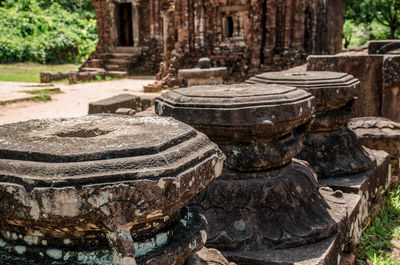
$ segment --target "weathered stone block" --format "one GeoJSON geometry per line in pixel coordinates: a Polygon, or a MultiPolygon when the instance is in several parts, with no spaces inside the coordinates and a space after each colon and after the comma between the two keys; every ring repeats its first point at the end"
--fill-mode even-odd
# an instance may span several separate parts
{"type": "Polygon", "coordinates": [[[97,101],[89,104],[89,114],[106,113],[115,113],[116,110],[120,108],[130,108],[136,110],[137,106],[139,105],[140,99],[139,97],[133,95],[127,94],[122,94],[113,97],[102,100],[97,101]]]}
{"type": "Polygon", "coordinates": [[[392,163],[392,174],[399,175],[400,171],[399,165],[400,153],[400,124],[392,121],[386,118],[376,117],[365,117],[361,118],[357,118],[353,119],[349,122],[349,128],[353,130],[357,136],[360,143],[369,148],[377,150],[383,150],[389,153],[392,163]]]}
{"type": "Polygon", "coordinates": [[[226,67],[220,67],[216,68],[203,68],[183,69],[178,71],[178,78],[180,79],[189,86],[208,85],[219,85],[223,83],[224,77],[228,75],[228,71],[226,67]]]}
{"type": "MultiPolygon", "coordinates": [[[[390,119],[397,122],[400,122],[400,68],[400,56],[385,56],[383,64],[383,76],[382,99],[382,116],[390,119]]],[[[400,47],[400,41],[399,43],[399,49],[400,47]]]]}
{"type": "Polygon", "coordinates": [[[399,54],[400,52],[400,41],[398,40],[376,40],[374,41],[370,41],[368,47],[368,53],[371,54],[399,54]]]}
{"type": "MultiPolygon", "coordinates": [[[[289,85],[307,90],[316,97],[317,107],[316,119],[304,141],[302,150],[298,157],[309,162],[318,175],[318,181],[320,185],[330,187],[335,190],[340,190],[347,193],[355,193],[360,195],[358,210],[350,215],[349,220],[352,225],[350,229],[346,241],[350,243],[346,248],[354,247],[360,235],[360,230],[362,223],[368,215],[374,201],[387,190],[391,174],[388,170],[389,158],[385,152],[369,150],[361,146],[355,133],[347,128],[346,124],[351,118],[350,108],[354,101],[360,82],[351,76],[346,82],[344,77],[349,75],[342,73],[320,72],[291,73],[287,72],[271,72],[256,76],[247,82],[252,83],[275,83],[289,85]]],[[[341,61],[334,56],[334,65],[341,61]]]]}
{"type": "Polygon", "coordinates": [[[352,75],[360,81],[360,89],[358,94],[358,98],[354,104],[353,108],[355,117],[374,116],[382,116],[382,111],[381,94],[383,78],[382,76],[383,56],[379,55],[370,56],[368,55],[334,55],[330,56],[326,55],[314,55],[307,58],[307,71],[330,71],[346,73],[352,75]]]}
{"type": "Polygon", "coordinates": [[[105,264],[109,265],[162,264],[183,264],[187,256],[201,249],[206,239],[206,221],[200,213],[183,206],[209,183],[219,176],[222,170],[223,157],[218,147],[205,136],[189,126],[170,118],[146,117],[141,118],[104,115],[94,115],[80,118],[66,119],[36,120],[0,126],[0,165],[3,181],[0,185],[0,243],[0,260],[8,264],[105,264]]]}

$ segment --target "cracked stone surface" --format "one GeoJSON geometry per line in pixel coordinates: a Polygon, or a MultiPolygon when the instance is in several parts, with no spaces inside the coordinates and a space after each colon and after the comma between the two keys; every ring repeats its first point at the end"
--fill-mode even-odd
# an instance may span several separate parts
{"type": "Polygon", "coordinates": [[[146,117],[125,117],[109,115],[94,115],[79,118],[36,120],[0,126],[0,175],[3,180],[0,184],[0,213],[3,217],[0,221],[0,251],[5,260],[18,264],[21,255],[26,253],[24,260],[44,264],[60,261],[88,264],[109,264],[143,264],[151,261],[155,264],[183,264],[187,256],[201,248],[206,238],[206,221],[198,212],[185,208],[185,204],[208,184],[221,174],[223,159],[222,153],[205,135],[182,123],[170,118],[146,117]],[[172,255],[165,255],[166,249],[172,255]]]}

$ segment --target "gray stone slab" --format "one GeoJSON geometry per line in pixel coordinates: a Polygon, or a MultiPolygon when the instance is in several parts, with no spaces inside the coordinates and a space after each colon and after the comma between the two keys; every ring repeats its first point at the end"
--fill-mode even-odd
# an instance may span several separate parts
{"type": "Polygon", "coordinates": [[[122,108],[130,108],[136,110],[138,105],[140,101],[140,97],[128,94],[122,94],[113,97],[97,101],[89,104],[89,114],[108,113],[114,113],[117,109],[122,108]]]}

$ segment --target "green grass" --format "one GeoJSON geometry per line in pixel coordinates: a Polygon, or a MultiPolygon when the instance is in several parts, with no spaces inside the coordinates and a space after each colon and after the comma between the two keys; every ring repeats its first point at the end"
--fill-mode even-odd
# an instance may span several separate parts
{"type": "Polygon", "coordinates": [[[40,83],[40,72],[49,72],[51,73],[77,71],[80,65],[69,64],[55,65],[28,64],[22,63],[16,64],[0,64],[0,81],[19,82],[25,82],[40,83]]]}
{"type": "Polygon", "coordinates": [[[45,102],[49,101],[52,99],[51,95],[54,94],[62,93],[62,91],[58,88],[49,88],[45,89],[29,90],[24,91],[20,91],[18,92],[30,94],[32,95],[32,97],[15,99],[6,101],[0,101],[0,105],[15,103],[26,101],[30,101],[45,102]]]}
{"type": "Polygon", "coordinates": [[[392,242],[396,241],[400,241],[400,188],[398,187],[389,193],[389,194],[385,200],[385,203],[372,223],[365,229],[358,245],[358,256],[357,260],[358,264],[389,265],[396,265],[400,264],[400,249],[395,247],[392,242]]]}
{"type": "Polygon", "coordinates": [[[20,92],[27,93],[35,96],[31,98],[31,100],[36,101],[46,102],[52,99],[51,96],[53,94],[61,93],[61,90],[58,88],[54,88],[50,89],[42,89],[32,90],[22,91],[20,92]]]}

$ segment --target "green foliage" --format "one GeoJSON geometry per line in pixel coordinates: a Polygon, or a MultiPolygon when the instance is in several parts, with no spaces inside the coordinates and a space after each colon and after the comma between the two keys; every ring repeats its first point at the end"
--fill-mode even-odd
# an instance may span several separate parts
{"type": "Polygon", "coordinates": [[[77,12],[71,12],[66,9],[64,9],[64,2],[71,2],[70,8],[74,8],[73,3],[83,3],[87,1],[69,0],[54,0],[50,1],[40,0],[6,0],[0,8],[0,63],[21,62],[56,63],[67,63],[65,62],[77,63],[81,62],[94,50],[97,40],[97,35],[96,22],[93,13],[86,7],[77,8],[77,12]]]}
{"type": "Polygon", "coordinates": [[[372,224],[364,231],[358,246],[359,255],[357,260],[359,264],[366,264],[369,260],[369,264],[380,265],[393,265],[400,264],[400,258],[398,255],[398,250],[393,244],[393,242],[400,242],[400,188],[397,188],[389,194],[388,198],[386,198],[384,207],[382,207],[372,224]]]}
{"type": "MultiPolygon", "coordinates": [[[[370,26],[370,35],[371,39],[386,39],[390,38],[393,39],[399,37],[400,23],[400,0],[347,0],[346,5],[346,19],[356,25],[363,25],[367,30],[370,26]],[[377,26],[371,27],[375,23],[379,23],[382,27],[377,26]],[[374,32],[375,28],[378,32],[374,32]]],[[[344,43],[347,43],[348,33],[344,43]]]]}

